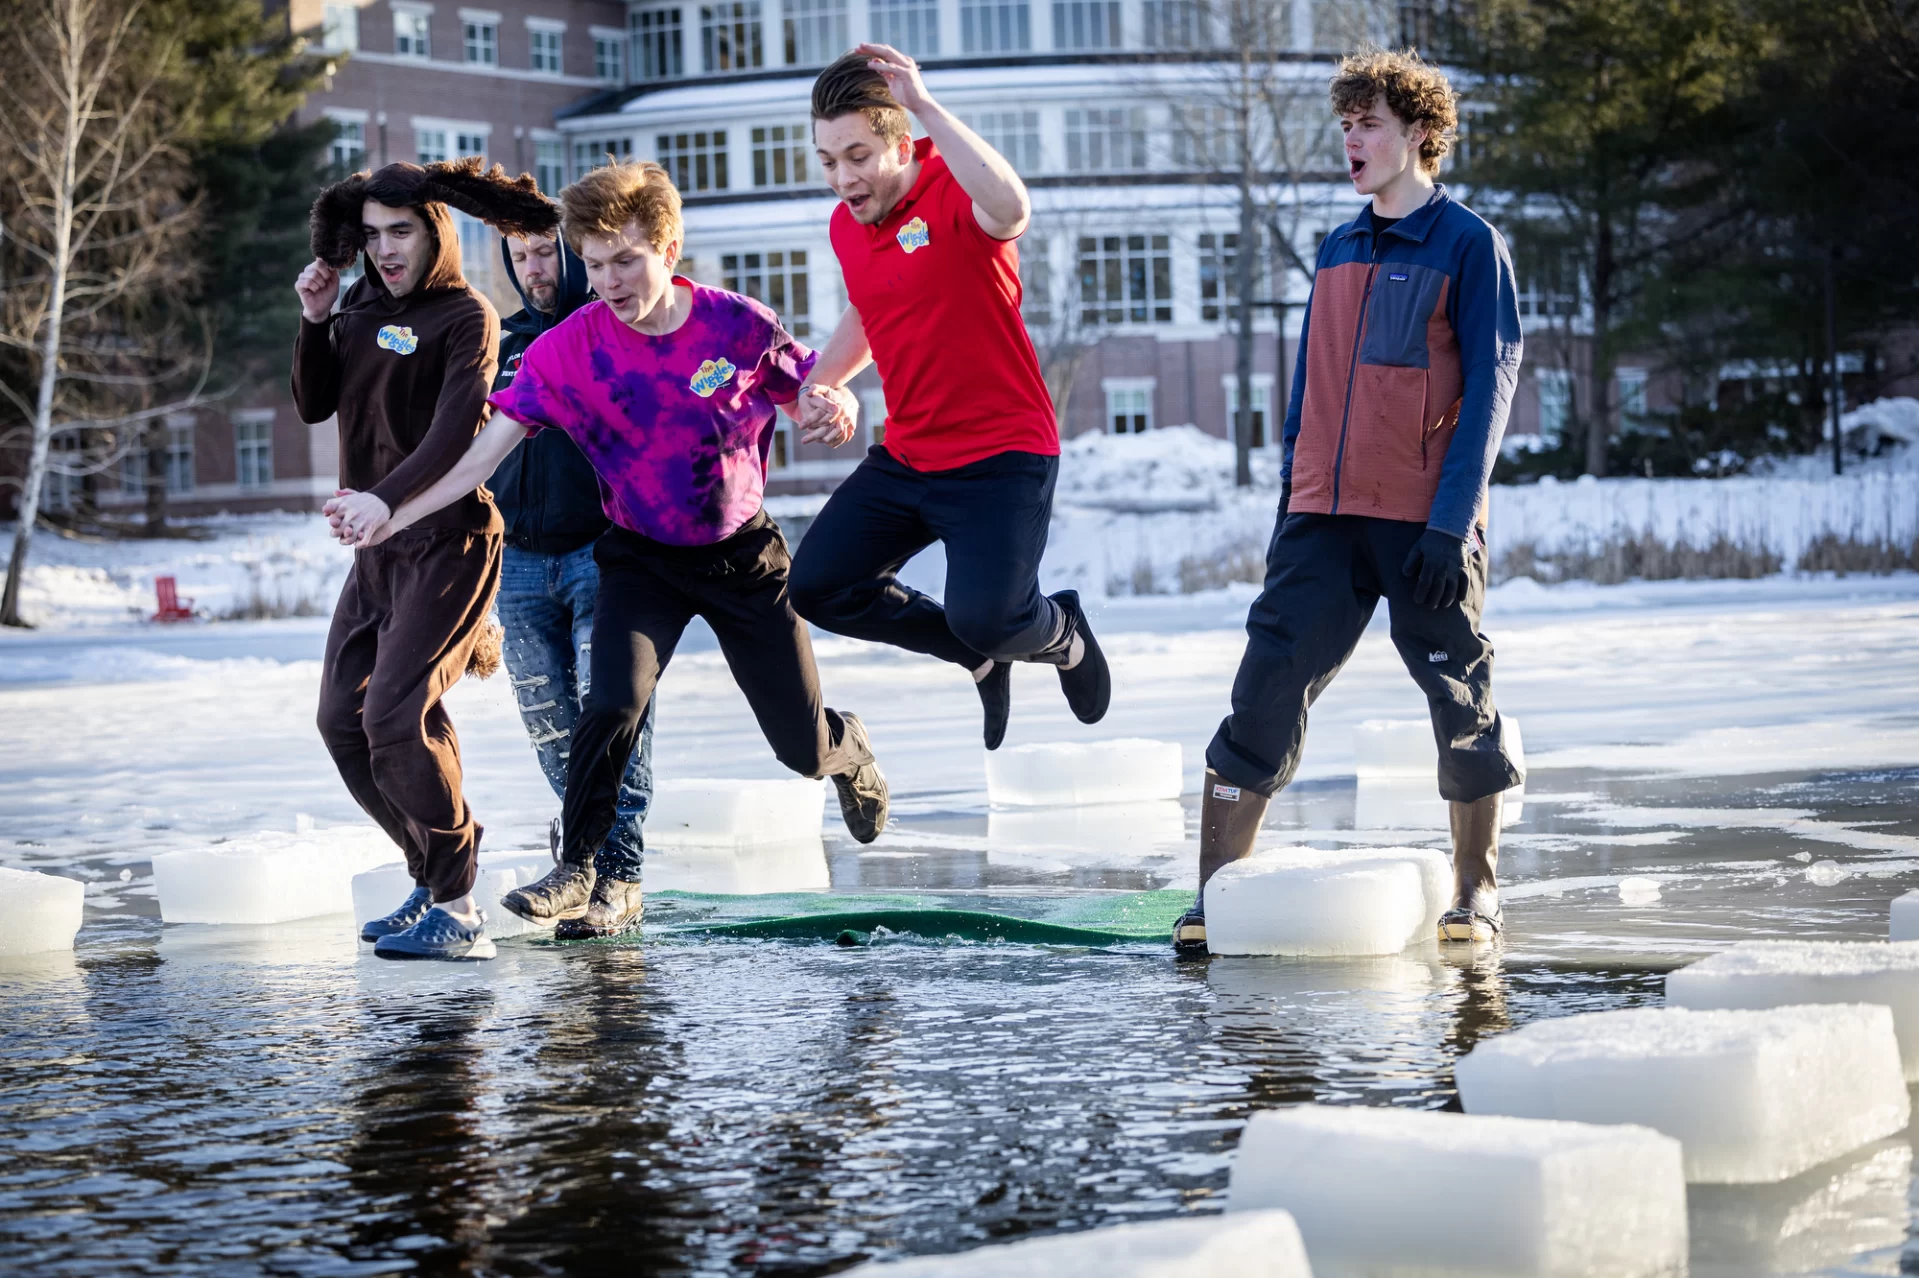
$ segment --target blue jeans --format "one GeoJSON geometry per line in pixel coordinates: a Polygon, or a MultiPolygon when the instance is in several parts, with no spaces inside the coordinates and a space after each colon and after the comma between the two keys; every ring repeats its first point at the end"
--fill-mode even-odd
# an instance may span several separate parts
{"type": "MultiPolygon", "coordinates": [[[[590,682],[592,630],[599,575],[591,545],[563,555],[538,554],[509,545],[504,548],[497,609],[504,629],[504,656],[515,698],[541,767],[555,793],[564,800],[569,753],[582,701],[590,682]]],[[[652,754],[653,716],[650,709],[621,783],[612,828],[595,856],[596,873],[615,879],[640,882],[643,853],[642,824],[652,796],[652,754]]]]}

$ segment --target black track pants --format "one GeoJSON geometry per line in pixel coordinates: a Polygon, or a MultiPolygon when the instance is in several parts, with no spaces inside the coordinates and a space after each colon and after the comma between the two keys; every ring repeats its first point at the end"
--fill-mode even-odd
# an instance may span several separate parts
{"type": "Polygon", "coordinates": [[[700,615],[711,625],[729,667],[781,764],[806,777],[840,775],[868,762],[845,747],[845,724],[837,712],[824,707],[808,631],[788,601],[789,550],[777,525],[763,510],[730,538],[710,546],[671,547],[615,526],[594,546],[600,581],[593,623],[589,681],[569,756],[562,820],[566,861],[587,864],[605,841],[615,819],[620,787],[656,685],[690,619],[700,615]]]}
{"type": "Polygon", "coordinates": [[[1355,516],[1292,514],[1282,518],[1269,547],[1264,585],[1246,620],[1249,639],[1233,688],[1231,710],[1207,749],[1207,766],[1234,784],[1270,795],[1291,781],[1297,768],[1310,707],[1350,657],[1382,597],[1388,602],[1392,641],[1427,699],[1439,752],[1438,791],[1447,800],[1470,802],[1507,789],[1523,778],[1504,747],[1504,730],[1491,696],[1493,647],[1479,629],[1485,599],[1487,558],[1483,543],[1473,553],[1464,597],[1448,609],[1420,607],[1413,599],[1414,580],[1401,570],[1425,525],[1355,516]]]}

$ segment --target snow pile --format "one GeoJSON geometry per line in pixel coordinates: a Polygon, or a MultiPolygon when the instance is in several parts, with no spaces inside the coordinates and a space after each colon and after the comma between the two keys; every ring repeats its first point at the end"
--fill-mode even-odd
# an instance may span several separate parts
{"type": "MultiPolygon", "coordinates": [[[[1063,443],[1055,504],[1141,512],[1214,509],[1234,492],[1235,451],[1229,440],[1209,434],[1192,425],[1179,425],[1133,435],[1083,434],[1063,443]]],[[[1252,460],[1254,489],[1276,490],[1279,458],[1275,449],[1254,449],[1252,460]]]]}
{"type": "Polygon", "coordinates": [[[1886,442],[1901,445],[1919,444],[1919,399],[1908,397],[1888,397],[1861,406],[1840,415],[1841,428],[1848,442],[1871,450],[1886,442]]]}
{"type": "Polygon", "coordinates": [[[175,576],[182,603],[190,600],[197,615],[214,618],[328,615],[352,563],[352,554],[330,539],[324,518],[316,514],[269,514],[217,517],[193,522],[214,535],[206,540],[178,539],[78,540],[43,531],[35,536],[22,583],[21,606],[25,618],[35,626],[68,628],[118,625],[151,617],[157,606],[154,578],[175,576]]]}

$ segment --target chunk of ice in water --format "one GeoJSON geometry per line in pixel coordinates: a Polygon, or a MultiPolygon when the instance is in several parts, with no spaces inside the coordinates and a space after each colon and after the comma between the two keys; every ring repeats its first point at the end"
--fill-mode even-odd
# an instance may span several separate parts
{"type": "Polygon", "coordinates": [[[987,841],[995,859],[1026,849],[1072,850],[1106,858],[1146,855],[1180,849],[1186,840],[1186,812],[1175,799],[1045,808],[993,808],[988,811],[987,841]]]}
{"type": "Polygon", "coordinates": [[[1672,1006],[1699,1009],[1758,1009],[1815,1004],[1881,1004],[1891,1009],[1907,1082],[1919,1082],[1919,942],[1740,941],[1730,949],[1670,973],[1666,979],[1666,1000],[1672,1006]]]}
{"type": "Polygon", "coordinates": [[[1468,1113],[1649,1125],[1682,1141],[1687,1180],[1709,1183],[1773,1183],[1906,1127],[1909,1105],[1891,1012],[1887,1007],[1850,1004],[1754,1010],[1629,1009],[1549,1019],[1479,1043],[1454,1069],[1461,1099],[1468,1113]]]}
{"type": "MultiPolygon", "coordinates": [[[[486,916],[485,933],[494,940],[532,933],[549,933],[553,927],[527,921],[501,907],[500,898],[513,889],[538,880],[553,867],[549,850],[482,852],[472,894],[486,916]]],[[[395,910],[416,886],[403,861],[394,861],[354,875],[351,884],[355,928],[395,910]]]]}
{"type": "Polygon", "coordinates": [[[1183,787],[1182,746],[1174,742],[1132,738],[1079,743],[1037,743],[986,752],[988,800],[995,805],[1022,807],[1109,803],[1177,799],[1183,787]]]}
{"type": "Polygon", "coordinates": [[[1687,1255],[1687,1215],[1679,1143],[1646,1128],[1461,1115],[1404,1109],[1306,1105],[1254,1113],[1241,1137],[1230,1176],[1228,1212],[1282,1207],[1298,1221],[1315,1273],[1491,1276],[1660,1275],[1682,1271],[1687,1255]]]}
{"type": "Polygon", "coordinates": [[[1622,903],[1628,905],[1650,904],[1659,900],[1661,896],[1661,885],[1656,879],[1640,876],[1630,876],[1621,880],[1618,886],[1618,894],[1622,903]]]}
{"type": "MultiPolygon", "coordinates": [[[[1353,729],[1353,746],[1356,776],[1355,827],[1362,829],[1397,830],[1448,830],[1449,804],[1437,793],[1438,751],[1429,719],[1363,721],[1353,729]]],[[[1503,828],[1523,820],[1525,789],[1523,782],[1506,791],[1501,815],[1503,828]]],[[[1521,769],[1525,768],[1523,741],[1517,720],[1503,715],[1509,752],[1521,769]]]]}
{"type": "Polygon", "coordinates": [[[1205,886],[1205,900],[1209,950],[1217,955],[1392,955],[1433,934],[1440,913],[1450,904],[1451,867],[1444,855],[1430,849],[1349,849],[1330,852],[1306,847],[1265,850],[1220,869],[1205,886]]]}
{"type": "Polygon", "coordinates": [[[1836,861],[1827,859],[1810,864],[1805,873],[1806,879],[1817,886],[1827,887],[1836,885],[1849,877],[1849,873],[1836,861]]]}
{"type": "MultiPolygon", "coordinates": [[[[1362,776],[1419,778],[1436,781],[1438,773],[1438,747],[1430,719],[1374,719],[1361,722],[1353,729],[1353,749],[1356,774],[1362,776]]],[[[1525,767],[1523,737],[1517,720],[1509,716],[1502,716],[1508,753],[1523,773],[1525,767]]]]}
{"type": "Polygon", "coordinates": [[[850,1272],[874,1278],[1313,1278],[1296,1222],[1284,1211],[1270,1210],[1124,1224],[983,1247],[952,1255],[922,1257],[863,1265],[850,1272]]]}
{"type": "Polygon", "coordinates": [[[1889,938],[1893,941],[1919,940],[1919,889],[1904,894],[1890,902],[1889,938]]]}
{"type": "MultiPolygon", "coordinates": [[[[761,843],[732,848],[700,846],[649,846],[645,855],[644,882],[648,892],[671,890],[744,895],[826,890],[830,885],[830,875],[822,838],[816,833],[809,839],[802,838],[783,843],[761,843]]],[[[652,843],[649,821],[648,842],[652,843]]]]}
{"type": "Polygon", "coordinates": [[[761,779],[683,778],[657,781],[652,802],[643,825],[647,846],[746,847],[764,844],[791,844],[821,837],[829,781],[803,778],[761,779]]]}
{"type": "Polygon", "coordinates": [[[1693,1186],[1688,1195],[1694,1257],[1688,1278],[1749,1278],[1753,1275],[1856,1272],[1848,1262],[1872,1250],[1898,1248],[1906,1236],[1913,1153],[1904,1137],[1893,1137],[1785,1181],[1762,1186],[1693,1186]]]}
{"type": "Polygon", "coordinates": [[[352,876],[400,857],[400,851],[377,826],[332,827],[307,834],[265,831],[212,846],[162,854],[153,859],[155,884],[163,921],[170,923],[266,924],[353,911],[352,876]]]}
{"type": "Polygon", "coordinates": [[[0,866],[0,957],[71,950],[82,920],[84,884],[79,880],[0,866]]]}

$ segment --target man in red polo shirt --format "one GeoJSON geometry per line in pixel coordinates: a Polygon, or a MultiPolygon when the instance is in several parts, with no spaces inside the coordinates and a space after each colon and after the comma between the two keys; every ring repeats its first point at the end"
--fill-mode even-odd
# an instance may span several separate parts
{"type": "MultiPolygon", "coordinates": [[[[877,363],[888,406],[885,438],[835,492],[804,537],[793,563],[790,588],[799,615],[828,630],[943,658],[972,674],[984,706],[986,748],[1001,744],[1010,710],[1010,662],[1024,660],[1055,665],[1069,705],[1083,723],[1099,722],[1110,702],[1110,673],[1074,590],[1043,596],[1037,586],[1059,460],[1057,421],[1034,348],[1023,325],[1016,239],[1031,220],[1028,191],[1005,159],[930,97],[914,60],[887,46],[866,44],[834,62],[815,81],[812,104],[814,139],[826,180],[841,200],[830,231],[850,301],[808,383],[840,388],[870,361],[877,363]],[[948,560],[944,604],[898,582],[905,561],[937,540],[948,560]],[[915,144],[906,114],[911,111],[929,135],[915,144]]],[[[839,446],[851,438],[856,424],[823,398],[804,395],[803,439],[839,446]]]]}

